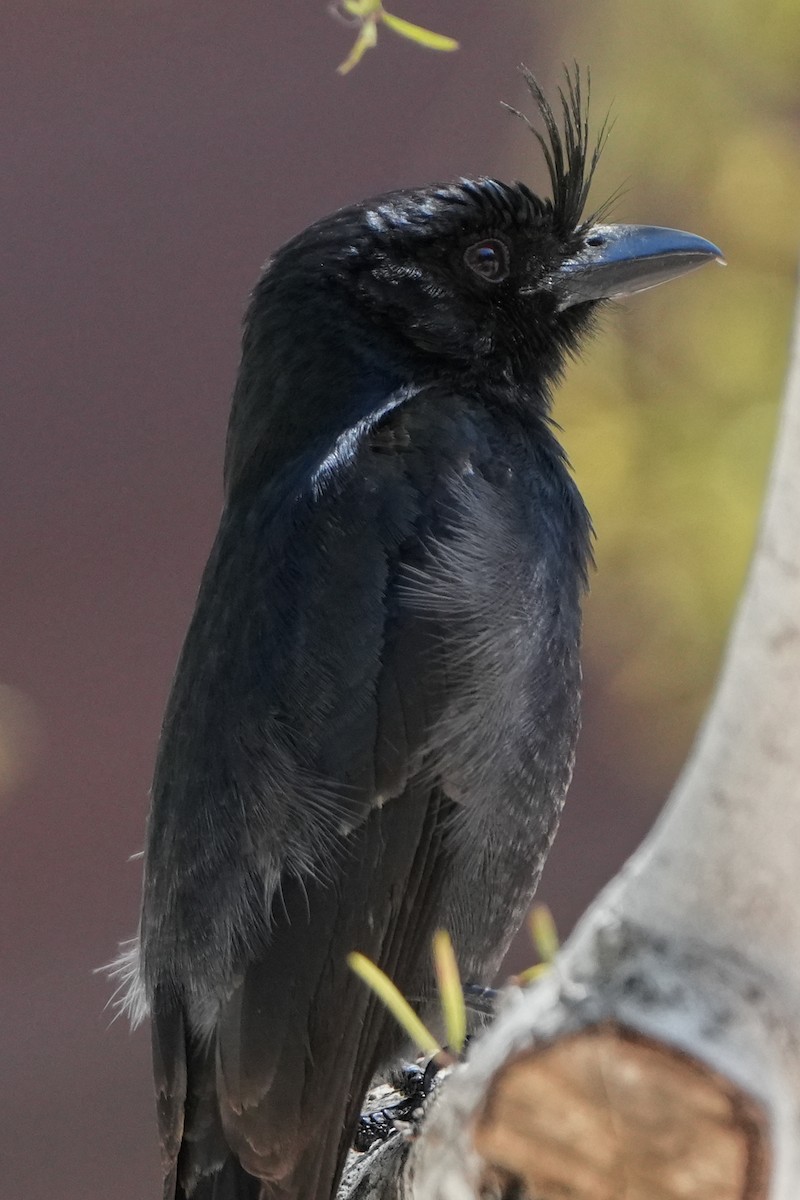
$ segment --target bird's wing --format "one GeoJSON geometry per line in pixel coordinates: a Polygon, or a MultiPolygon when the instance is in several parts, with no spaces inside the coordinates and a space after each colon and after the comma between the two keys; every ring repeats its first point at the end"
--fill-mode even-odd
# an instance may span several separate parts
{"type": "MultiPolygon", "coordinates": [[[[438,396],[425,406],[397,410],[336,449],[316,472],[303,500],[293,509],[291,535],[271,563],[269,594],[262,598],[262,616],[281,627],[279,641],[272,629],[265,715],[267,739],[288,736],[298,769],[275,817],[272,797],[263,798],[248,813],[248,837],[255,849],[273,824],[281,825],[285,857],[292,861],[293,815],[299,826],[317,780],[333,785],[341,807],[318,805],[329,825],[320,829],[318,853],[305,869],[283,870],[273,891],[271,927],[265,948],[248,953],[213,1030],[215,1059],[204,1066],[193,1051],[184,1105],[182,1072],[173,1063],[161,1072],[175,1103],[164,1106],[162,1135],[167,1156],[177,1168],[178,1196],[189,1195],[202,1172],[218,1164],[219,1128],[209,1128],[203,1097],[213,1079],[226,1140],[245,1167],[265,1182],[263,1196],[279,1200],[326,1200],[343,1160],[369,1079],[393,1044],[384,1012],[345,965],[348,951],[359,949],[406,986],[418,985],[419,963],[426,957],[447,856],[449,802],[425,766],[425,750],[449,689],[436,621],[403,602],[405,574],[424,570],[427,544],[447,534],[446,478],[454,457],[465,464],[475,429],[462,419],[457,430],[438,396]]],[[[161,1063],[171,1028],[154,1013],[161,1063]]],[[[172,1036],[172,1056],[182,1057],[187,1043],[172,1036]]],[[[265,648],[250,644],[250,654],[263,657],[265,648]]],[[[300,864],[306,847],[296,847],[295,860],[300,864]]]]}

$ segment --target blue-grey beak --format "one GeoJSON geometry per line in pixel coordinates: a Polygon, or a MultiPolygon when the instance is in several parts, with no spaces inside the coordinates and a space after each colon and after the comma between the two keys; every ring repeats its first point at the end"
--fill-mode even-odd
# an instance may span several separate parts
{"type": "Polygon", "coordinates": [[[563,264],[550,280],[551,289],[558,299],[558,306],[561,310],[582,302],[623,297],[652,287],[694,270],[713,259],[724,265],[725,260],[718,247],[701,237],[674,229],[648,226],[615,224],[593,226],[586,231],[583,247],[563,264]]]}

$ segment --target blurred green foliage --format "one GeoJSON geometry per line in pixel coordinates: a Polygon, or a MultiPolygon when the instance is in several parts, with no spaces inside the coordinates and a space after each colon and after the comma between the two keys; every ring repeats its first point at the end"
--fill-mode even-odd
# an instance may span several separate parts
{"type": "Polygon", "coordinates": [[[560,390],[556,416],[598,531],[598,568],[587,609],[586,657],[604,673],[608,689],[629,720],[630,753],[669,771],[677,765],[707,700],[752,545],[774,433],[786,359],[795,285],[800,187],[800,6],[796,0],[754,5],[744,0],[707,0],[689,5],[657,0],[642,4],[609,0],[570,6],[562,32],[563,57],[592,65],[595,123],[611,101],[617,118],[592,197],[597,204],[627,177],[628,190],[610,218],[689,228],[720,244],[730,264],[724,272],[715,267],[627,302],[603,319],[603,332],[560,390]]]}

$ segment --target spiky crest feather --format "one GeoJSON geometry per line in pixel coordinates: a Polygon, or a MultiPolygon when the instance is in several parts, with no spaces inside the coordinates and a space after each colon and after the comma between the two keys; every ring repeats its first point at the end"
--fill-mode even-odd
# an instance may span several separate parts
{"type": "Polygon", "coordinates": [[[588,69],[584,76],[576,62],[572,69],[565,67],[566,86],[559,88],[563,131],[552,107],[533,73],[522,64],[520,69],[526,84],[534,99],[545,127],[543,134],[523,112],[507,104],[503,104],[512,114],[520,118],[537,140],[543,152],[551,184],[554,228],[566,238],[576,230],[594,223],[606,212],[613,201],[609,200],[589,216],[583,216],[593,177],[610,130],[608,115],[604,120],[592,146],[589,120],[591,81],[588,69]]]}

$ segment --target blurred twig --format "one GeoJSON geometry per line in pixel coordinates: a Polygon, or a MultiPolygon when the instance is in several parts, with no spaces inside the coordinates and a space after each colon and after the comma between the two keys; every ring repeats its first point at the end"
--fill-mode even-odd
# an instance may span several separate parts
{"type": "Polygon", "coordinates": [[[367,50],[377,45],[378,25],[382,24],[395,33],[426,48],[441,51],[455,51],[460,45],[455,39],[434,32],[398,17],[386,11],[380,0],[339,0],[329,9],[334,15],[359,27],[356,41],[347,57],[338,68],[339,74],[347,74],[359,63],[367,50]]]}

